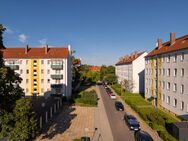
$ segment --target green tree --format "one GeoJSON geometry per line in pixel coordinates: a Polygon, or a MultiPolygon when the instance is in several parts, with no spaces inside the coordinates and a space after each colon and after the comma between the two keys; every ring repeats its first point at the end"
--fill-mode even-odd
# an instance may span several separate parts
{"type": "Polygon", "coordinates": [[[113,84],[117,83],[117,77],[113,74],[107,74],[106,76],[105,74],[104,80],[109,84],[113,84]]]}
{"type": "Polygon", "coordinates": [[[107,77],[110,77],[107,75],[111,74],[112,75],[110,76],[115,75],[115,67],[113,66],[108,66],[102,65],[100,73],[100,79],[103,80],[107,77]]]}
{"type": "Polygon", "coordinates": [[[0,25],[0,49],[4,49],[5,47],[3,44],[3,34],[6,29],[1,23],[0,25]]]}
{"type": "Polygon", "coordinates": [[[33,111],[32,100],[30,99],[19,99],[21,100],[17,100],[16,105],[13,111],[14,118],[15,122],[15,126],[14,127],[10,133],[9,139],[12,141],[29,141],[35,139],[38,133],[38,129],[36,117],[34,110],[33,111]]]}

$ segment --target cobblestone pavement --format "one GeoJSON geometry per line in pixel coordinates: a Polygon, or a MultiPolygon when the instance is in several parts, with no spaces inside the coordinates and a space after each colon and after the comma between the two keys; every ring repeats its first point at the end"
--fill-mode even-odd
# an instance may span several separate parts
{"type": "Polygon", "coordinates": [[[71,141],[76,138],[80,138],[83,136],[89,136],[92,140],[94,133],[94,112],[96,108],[97,107],[89,107],[71,106],[64,106],[64,108],[60,112],[57,117],[56,116],[50,124],[50,127],[47,127],[44,132],[36,141],[71,141]]]}

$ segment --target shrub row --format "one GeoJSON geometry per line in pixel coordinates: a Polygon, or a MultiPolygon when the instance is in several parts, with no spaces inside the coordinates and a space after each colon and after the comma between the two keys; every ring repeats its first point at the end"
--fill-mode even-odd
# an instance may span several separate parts
{"type": "Polygon", "coordinates": [[[167,131],[171,130],[171,127],[172,123],[177,122],[179,121],[174,117],[171,115],[164,112],[163,111],[152,106],[152,104],[144,99],[140,94],[133,94],[129,92],[123,91],[123,92],[118,90],[122,89],[120,85],[113,85],[112,87],[118,95],[121,95],[125,102],[130,105],[132,109],[134,109],[141,117],[152,129],[156,130],[161,138],[166,141],[176,141],[176,139],[170,135],[167,131]]]}

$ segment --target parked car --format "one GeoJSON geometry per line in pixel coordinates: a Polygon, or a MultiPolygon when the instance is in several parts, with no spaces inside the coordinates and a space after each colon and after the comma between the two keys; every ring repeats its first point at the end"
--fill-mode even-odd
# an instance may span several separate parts
{"type": "Polygon", "coordinates": [[[143,131],[139,130],[141,131],[136,131],[134,134],[135,141],[154,141],[152,138],[147,132],[143,131]]]}
{"type": "Polygon", "coordinates": [[[90,137],[81,137],[82,141],[90,141],[90,137]]]}
{"type": "Polygon", "coordinates": [[[120,101],[116,101],[115,103],[115,107],[117,111],[124,111],[124,106],[120,101]]]}
{"type": "Polygon", "coordinates": [[[110,98],[112,99],[116,99],[116,94],[115,96],[112,92],[112,94],[110,94],[110,98]]]}
{"type": "Polygon", "coordinates": [[[134,116],[125,114],[124,118],[130,130],[132,130],[136,131],[140,130],[140,125],[136,118],[134,116]]]}

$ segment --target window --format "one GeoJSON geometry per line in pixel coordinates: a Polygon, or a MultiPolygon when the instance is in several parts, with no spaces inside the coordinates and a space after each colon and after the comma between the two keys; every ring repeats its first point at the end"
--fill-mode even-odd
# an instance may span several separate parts
{"type": "Polygon", "coordinates": [[[148,93],[148,88],[146,88],[146,93],[148,93]]]}
{"type": "Polygon", "coordinates": [[[47,63],[50,64],[50,60],[48,60],[47,63]]]}
{"type": "Polygon", "coordinates": [[[177,107],[177,100],[178,99],[174,98],[173,106],[176,107],[177,107]]]}
{"type": "Polygon", "coordinates": [[[26,60],[26,64],[28,64],[28,60],[26,60]]]}
{"type": "Polygon", "coordinates": [[[175,82],[173,86],[173,91],[176,92],[177,90],[177,84],[175,82]]]}
{"type": "Polygon", "coordinates": [[[44,91],[44,89],[42,87],[41,90],[42,94],[44,91]]]}
{"type": "Polygon", "coordinates": [[[50,79],[48,79],[47,82],[50,83],[50,79]]]}
{"type": "Polygon", "coordinates": [[[182,62],[184,59],[184,53],[182,51],[180,59],[182,62]]]}
{"type": "Polygon", "coordinates": [[[184,92],[184,85],[181,85],[181,94],[185,93],[184,92]]]}
{"type": "Polygon", "coordinates": [[[28,81],[30,80],[26,79],[26,83],[30,82],[28,81]]]}
{"type": "Polygon", "coordinates": [[[27,68],[26,73],[27,74],[29,74],[29,70],[27,68]]]}
{"type": "Polygon", "coordinates": [[[20,60],[20,64],[22,64],[22,60],[20,60]]]}
{"type": "Polygon", "coordinates": [[[174,77],[178,76],[177,75],[177,69],[175,67],[174,72],[174,77]]]}
{"type": "Polygon", "coordinates": [[[44,60],[41,60],[41,64],[44,64],[44,60]]]}
{"type": "Polygon", "coordinates": [[[188,103],[187,106],[187,111],[186,111],[188,114],[188,103]]]}
{"type": "Polygon", "coordinates": [[[50,70],[48,68],[47,73],[48,74],[50,74],[50,70]]]}
{"type": "Polygon", "coordinates": [[[165,81],[163,81],[162,86],[164,90],[165,87],[165,81]]]}
{"type": "Polygon", "coordinates": [[[34,63],[37,63],[37,60],[34,60],[34,63]]]}
{"type": "Polygon", "coordinates": [[[181,108],[180,106],[181,110],[184,110],[184,102],[182,100],[181,104],[181,108]]]}
{"type": "Polygon", "coordinates": [[[177,60],[177,54],[175,54],[174,57],[174,62],[178,61],[177,60]]]}
{"type": "Polygon", "coordinates": [[[170,76],[170,69],[168,67],[167,72],[167,76],[170,76]]]}
{"type": "Polygon", "coordinates": [[[165,69],[163,67],[163,77],[165,74],[165,69]]]}
{"type": "Polygon", "coordinates": [[[181,77],[185,76],[184,75],[184,68],[182,68],[181,71],[181,77]]]}
{"type": "Polygon", "coordinates": [[[165,101],[165,94],[163,94],[163,101],[165,101]]]}
{"type": "Polygon", "coordinates": [[[34,82],[38,81],[36,80],[38,79],[34,79],[34,82]]]}
{"type": "Polygon", "coordinates": [[[38,89],[34,88],[34,92],[38,91],[36,90],[38,89]]]}
{"type": "Polygon", "coordinates": [[[170,82],[168,82],[167,85],[167,90],[170,90],[170,82]]]}
{"type": "Polygon", "coordinates": [[[58,84],[60,84],[60,80],[58,79],[56,79],[55,83],[58,84]]]}
{"type": "Polygon", "coordinates": [[[44,79],[41,79],[41,83],[44,83],[44,79]]]}
{"type": "Polygon", "coordinates": [[[29,91],[28,87],[27,89],[26,87],[26,93],[29,91]]]}
{"type": "Polygon", "coordinates": [[[55,72],[56,74],[60,74],[61,70],[56,70],[55,72]]]}
{"type": "Polygon", "coordinates": [[[170,60],[170,55],[168,55],[166,59],[166,63],[167,61],[169,64],[170,60]]]}
{"type": "Polygon", "coordinates": [[[170,96],[167,96],[167,104],[170,104],[170,96]]]}
{"type": "Polygon", "coordinates": [[[146,76],[148,73],[148,69],[146,69],[146,76]]]}
{"type": "Polygon", "coordinates": [[[20,71],[20,74],[24,73],[23,72],[22,68],[20,71]]]}
{"type": "Polygon", "coordinates": [[[45,73],[44,72],[43,68],[42,70],[41,68],[41,74],[45,73]]]}
{"type": "Polygon", "coordinates": [[[161,69],[159,69],[159,75],[161,75],[161,69]]]}
{"type": "Polygon", "coordinates": [[[37,72],[37,70],[34,70],[34,72],[37,72]]]}
{"type": "Polygon", "coordinates": [[[164,62],[164,57],[162,57],[162,62],[164,62]]]}

